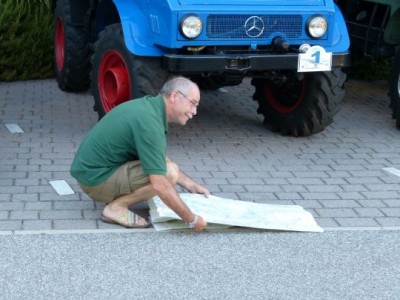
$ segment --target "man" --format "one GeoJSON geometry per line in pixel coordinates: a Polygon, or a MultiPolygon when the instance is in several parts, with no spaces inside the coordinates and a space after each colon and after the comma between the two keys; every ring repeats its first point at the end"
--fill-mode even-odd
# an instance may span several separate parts
{"type": "Polygon", "coordinates": [[[113,109],[100,120],[90,131],[82,142],[76,154],[71,167],[71,174],[78,182],[84,192],[95,201],[107,203],[102,213],[103,222],[118,224],[128,228],[143,228],[151,225],[148,221],[128,209],[128,207],[138,202],[148,200],[156,195],[182,219],[188,226],[196,231],[202,231],[207,225],[206,221],[201,217],[194,214],[181,199],[175,188],[176,183],[192,193],[204,194],[207,198],[210,194],[207,189],[194,181],[181,171],[177,165],[166,156],[168,123],[177,123],[183,125],[196,114],[200,99],[200,92],[197,85],[184,77],[175,77],[166,82],[162,88],[159,95],[155,97],[148,96],[123,103],[113,109]]]}

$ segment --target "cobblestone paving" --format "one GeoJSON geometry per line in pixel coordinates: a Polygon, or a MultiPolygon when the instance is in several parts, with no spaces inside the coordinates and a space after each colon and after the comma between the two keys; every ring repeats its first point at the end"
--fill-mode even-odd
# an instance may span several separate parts
{"type": "MultiPolygon", "coordinates": [[[[383,229],[400,229],[400,178],[383,170],[387,167],[400,168],[400,133],[391,117],[385,82],[350,81],[346,85],[347,94],[344,103],[333,124],[320,133],[306,138],[297,138],[278,135],[263,127],[261,116],[256,114],[257,104],[251,100],[252,88],[247,79],[242,85],[217,91],[203,91],[198,115],[184,127],[174,125],[170,127],[168,155],[180,164],[184,171],[207,186],[217,196],[261,203],[288,204],[299,204],[313,214],[319,225],[326,229],[383,229]]],[[[102,206],[94,203],[81,191],[75,181],[69,174],[69,167],[75,151],[84,135],[97,121],[97,115],[93,110],[93,100],[89,93],[74,94],[60,91],[54,79],[36,81],[0,83],[0,138],[0,231],[41,230],[67,230],[116,229],[120,227],[102,223],[99,219],[102,206]],[[65,180],[75,191],[74,195],[59,196],[48,182],[53,180],[65,180]],[[11,134],[4,124],[16,124],[25,132],[11,134]]]]}

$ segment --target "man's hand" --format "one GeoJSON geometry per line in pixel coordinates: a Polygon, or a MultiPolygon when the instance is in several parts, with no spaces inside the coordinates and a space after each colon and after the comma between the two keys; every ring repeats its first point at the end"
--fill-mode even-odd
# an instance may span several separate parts
{"type": "Polygon", "coordinates": [[[206,228],[207,224],[207,222],[200,216],[198,216],[198,220],[194,228],[192,229],[197,232],[200,231],[204,230],[206,228]]]}
{"type": "Polygon", "coordinates": [[[189,186],[187,190],[191,193],[203,194],[207,199],[209,197],[211,193],[210,194],[209,190],[204,187],[200,185],[195,182],[192,182],[194,183],[190,186],[189,186]]]}

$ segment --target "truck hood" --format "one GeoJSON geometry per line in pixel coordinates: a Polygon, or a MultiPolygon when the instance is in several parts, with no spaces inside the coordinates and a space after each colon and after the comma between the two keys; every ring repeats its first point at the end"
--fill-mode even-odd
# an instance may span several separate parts
{"type": "Polygon", "coordinates": [[[326,1],[327,0],[306,0],[308,1],[300,0],[284,0],[286,1],[278,0],[210,0],[206,1],[198,0],[179,0],[180,6],[203,5],[209,6],[211,5],[222,6],[220,5],[229,6],[239,6],[243,5],[250,6],[272,6],[270,5],[277,6],[324,6],[326,1]]]}

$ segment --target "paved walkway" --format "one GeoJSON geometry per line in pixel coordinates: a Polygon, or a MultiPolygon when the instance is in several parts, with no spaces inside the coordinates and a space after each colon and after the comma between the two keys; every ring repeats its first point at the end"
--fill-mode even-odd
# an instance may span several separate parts
{"type": "MultiPolygon", "coordinates": [[[[345,101],[333,124],[322,133],[305,138],[284,137],[269,131],[262,126],[262,117],[256,114],[256,103],[251,100],[252,88],[247,81],[236,87],[226,87],[221,91],[203,92],[198,115],[184,127],[172,126],[169,137],[169,156],[176,160],[187,173],[204,184],[217,196],[261,203],[288,204],[299,204],[312,213],[319,225],[326,229],[400,229],[400,177],[382,170],[391,167],[400,169],[400,134],[391,118],[385,82],[348,81],[345,101]]],[[[99,218],[102,207],[93,203],[79,188],[69,173],[69,168],[74,152],[83,136],[98,119],[93,109],[93,100],[89,93],[75,94],[60,91],[54,79],[36,81],[0,83],[0,223],[0,233],[46,230],[86,230],[121,229],[117,226],[102,223],[99,218]],[[65,180],[75,191],[74,195],[59,196],[48,182],[53,180],[65,180]],[[18,124],[25,132],[11,134],[4,124],[18,124]]]]}

